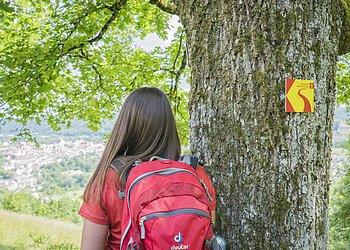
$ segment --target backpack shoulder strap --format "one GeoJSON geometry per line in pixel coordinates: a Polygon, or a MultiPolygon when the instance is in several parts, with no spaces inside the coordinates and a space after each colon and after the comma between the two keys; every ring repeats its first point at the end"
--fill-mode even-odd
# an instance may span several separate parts
{"type": "MultiPolygon", "coordinates": [[[[136,160],[134,163],[132,168],[130,168],[126,174],[127,178],[126,176],[127,179],[133,167],[135,167],[141,164],[143,162],[139,160],[136,160]]],[[[118,190],[118,195],[121,200],[123,200],[126,194],[126,193],[125,189],[124,191],[118,190]]],[[[115,168],[116,169],[118,168],[114,167],[114,164],[113,166],[111,162],[111,167],[115,168]]]]}

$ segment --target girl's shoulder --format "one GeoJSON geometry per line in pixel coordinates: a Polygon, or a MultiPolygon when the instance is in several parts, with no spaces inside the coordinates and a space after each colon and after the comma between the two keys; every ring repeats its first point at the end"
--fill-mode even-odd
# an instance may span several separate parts
{"type": "Polygon", "coordinates": [[[105,177],[104,187],[104,191],[105,191],[112,188],[118,187],[117,177],[118,171],[117,169],[111,166],[110,166],[107,171],[105,177]]]}

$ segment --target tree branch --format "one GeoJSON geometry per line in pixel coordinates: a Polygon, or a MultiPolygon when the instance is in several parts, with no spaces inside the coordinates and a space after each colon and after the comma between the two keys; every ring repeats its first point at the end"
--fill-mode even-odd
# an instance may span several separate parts
{"type": "Polygon", "coordinates": [[[154,4],[155,5],[160,9],[163,11],[173,15],[178,15],[177,10],[175,6],[167,1],[168,0],[149,0],[150,4],[154,4]]]}
{"type": "Polygon", "coordinates": [[[100,88],[104,90],[104,91],[108,97],[108,101],[112,104],[114,104],[113,99],[108,90],[104,87],[103,83],[103,79],[102,75],[98,69],[97,66],[101,66],[96,63],[92,62],[89,58],[88,54],[85,53],[82,47],[79,55],[78,53],[78,57],[83,59],[87,61],[91,66],[96,75],[96,79],[97,79],[99,83],[97,87],[96,86],[95,91],[99,90],[100,88]]]}
{"type": "Polygon", "coordinates": [[[187,52],[185,51],[184,50],[183,55],[181,65],[179,69],[176,74],[176,79],[174,80],[178,83],[179,83],[181,75],[183,71],[186,67],[187,63],[187,52]]]}
{"type": "Polygon", "coordinates": [[[175,59],[173,63],[173,67],[172,71],[175,72],[175,79],[172,80],[174,80],[172,86],[171,85],[169,96],[172,96],[175,92],[175,98],[177,94],[177,86],[178,86],[181,74],[184,69],[186,65],[187,60],[186,55],[186,51],[184,51],[184,56],[182,59],[182,63],[179,70],[177,71],[175,71],[176,67],[177,61],[181,52],[183,40],[184,31],[183,29],[180,37],[179,46],[175,59]]]}
{"type": "Polygon", "coordinates": [[[339,47],[338,51],[339,55],[342,55],[350,52],[350,0],[340,0],[341,2],[342,7],[343,11],[342,22],[342,26],[340,38],[339,47]]]}
{"type": "Polygon", "coordinates": [[[114,5],[110,8],[108,9],[112,10],[112,15],[106,23],[102,28],[98,35],[93,38],[88,40],[88,43],[92,44],[94,42],[100,40],[107,31],[110,26],[117,17],[121,9],[126,2],[126,0],[122,0],[114,3],[114,5]]]}
{"type": "Polygon", "coordinates": [[[96,36],[90,39],[85,42],[78,44],[68,49],[63,55],[65,55],[69,53],[74,50],[84,47],[87,43],[91,44],[102,39],[104,34],[105,34],[110,26],[118,16],[119,12],[126,3],[126,0],[119,0],[121,1],[117,1],[113,4],[114,5],[107,8],[112,11],[112,15],[111,16],[104,25],[96,36]]]}
{"type": "Polygon", "coordinates": [[[10,97],[6,100],[4,100],[4,102],[0,104],[0,108],[6,105],[7,103],[8,105],[8,102],[14,97],[12,96],[10,97]]]}
{"type": "Polygon", "coordinates": [[[168,71],[173,75],[172,82],[169,93],[166,95],[168,95],[170,100],[174,102],[175,105],[174,110],[174,115],[176,116],[178,112],[182,118],[185,119],[183,115],[180,111],[179,108],[181,99],[178,95],[178,87],[180,83],[180,78],[187,65],[187,49],[183,50],[182,61],[181,59],[181,64],[178,70],[176,72],[176,65],[181,53],[183,42],[184,30],[182,30],[182,32],[180,36],[179,46],[175,59],[173,63],[173,68],[170,70],[166,70],[168,71]]]}

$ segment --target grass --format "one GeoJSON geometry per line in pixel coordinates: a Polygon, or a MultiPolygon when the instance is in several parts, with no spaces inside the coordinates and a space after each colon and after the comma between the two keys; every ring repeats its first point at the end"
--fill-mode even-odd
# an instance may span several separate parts
{"type": "Polygon", "coordinates": [[[70,249],[78,249],[80,244],[80,240],[82,225],[73,224],[56,220],[16,213],[0,210],[0,250],[6,249],[10,250],[29,249],[55,249],[59,250],[70,249]]]}
{"type": "Polygon", "coordinates": [[[80,202],[82,199],[82,197],[84,193],[85,188],[82,188],[80,189],[67,192],[64,193],[65,197],[68,197],[74,199],[78,199],[80,202]]]}

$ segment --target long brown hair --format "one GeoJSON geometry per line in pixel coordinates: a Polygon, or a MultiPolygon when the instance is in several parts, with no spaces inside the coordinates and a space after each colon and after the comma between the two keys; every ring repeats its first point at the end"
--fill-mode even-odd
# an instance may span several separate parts
{"type": "Polygon", "coordinates": [[[126,99],[120,111],[118,118],[110,136],[98,165],[84,192],[84,201],[87,202],[92,198],[99,203],[101,203],[101,197],[107,170],[108,170],[113,160],[118,159],[121,163],[117,170],[116,179],[116,184],[124,190],[125,186],[127,175],[136,160],[145,161],[149,160],[153,156],[158,156],[169,159],[178,160],[180,155],[180,144],[175,121],[169,101],[166,95],[159,89],[152,87],[143,87],[132,92],[126,99]]]}

